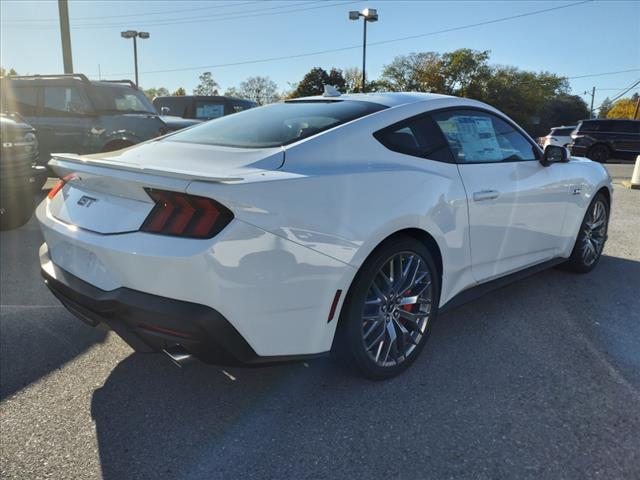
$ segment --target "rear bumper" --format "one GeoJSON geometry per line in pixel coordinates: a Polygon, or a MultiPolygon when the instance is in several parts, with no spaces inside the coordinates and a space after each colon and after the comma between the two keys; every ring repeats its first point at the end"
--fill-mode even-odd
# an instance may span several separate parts
{"type": "Polygon", "coordinates": [[[180,347],[202,361],[222,365],[245,365],[297,361],[318,355],[259,356],[236,329],[220,313],[208,306],[166,298],[122,287],[111,291],[104,291],[59,268],[53,262],[49,262],[40,269],[45,282],[50,290],[70,312],[89,325],[94,327],[102,323],[112,329],[135,350],[141,352],[158,352],[180,347]]]}

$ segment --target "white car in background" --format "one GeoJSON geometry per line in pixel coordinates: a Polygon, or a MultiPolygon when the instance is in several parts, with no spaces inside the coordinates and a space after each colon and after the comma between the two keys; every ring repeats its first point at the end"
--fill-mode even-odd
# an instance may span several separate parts
{"type": "Polygon", "coordinates": [[[549,134],[544,137],[541,137],[540,142],[543,149],[550,145],[566,147],[572,142],[571,134],[576,128],[576,126],[564,126],[560,127],[556,127],[552,128],[549,134]]]}
{"type": "Polygon", "coordinates": [[[337,349],[369,378],[386,379],[408,368],[424,346],[438,312],[496,284],[563,262],[573,271],[588,272],[597,264],[606,239],[611,197],[610,177],[601,165],[582,158],[568,158],[565,148],[549,146],[544,153],[519,126],[491,106],[472,100],[432,94],[397,93],[329,95],[299,99],[248,110],[116,152],[86,156],[56,154],[49,164],[63,179],[36,211],[46,241],[40,249],[41,270],[50,289],[70,311],[91,325],[105,323],[138,351],[165,351],[178,363],[192,356],[211,363],[265,363],[306,358],[337,349]]]}

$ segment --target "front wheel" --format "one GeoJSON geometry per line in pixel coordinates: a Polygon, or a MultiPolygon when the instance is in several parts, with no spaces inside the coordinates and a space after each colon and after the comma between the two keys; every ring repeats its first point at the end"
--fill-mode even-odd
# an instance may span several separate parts
{"type": "Polygon", "coordinates": [[[609,148],[605,145],[595,145],[588,151],[587,156],[590,159],[602,163],[606,163],[610,156],[609,148]]]}
{"type": "Polygon", "coordinates": [[[592,270],[597,264],[601,256],[607,236],[608,223],[609,217],[609,205],[604,195],[600,192],[592,201],[587,210],[582,223],[571,255],[565,265],[570,270],[580,273],[586,273],[592,270]]]}
{"type": "Polygon", "coordinates": [[[366,377],[377,380],[387,379],[399,374],[411,365],[425,345],[432,325],[436,318],[440,291],[440,278],[430,252],[423,244],[408,236],[400,236],[387,241],[375,250],[360,269],[349,292],[341,317],[337,340],[345,357],[361,371],[366,377]]]}

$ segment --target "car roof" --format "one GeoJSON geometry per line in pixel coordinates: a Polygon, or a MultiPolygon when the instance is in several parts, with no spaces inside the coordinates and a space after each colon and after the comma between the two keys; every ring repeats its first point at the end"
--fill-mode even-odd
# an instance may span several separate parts
{"type": "Polygon", "coordinates": [[[339,96],[324,96],[322,95],[298,98],[289,100],[290,102],[301,101],[339,101],[344,100],[363,101],[380,104],[385,106],[390,107],[446,98],[454,98],[462,100],[461,98],[446,95],[417,92],[376,92],[372,93],[365,93],[343,94],[339,96]]]}

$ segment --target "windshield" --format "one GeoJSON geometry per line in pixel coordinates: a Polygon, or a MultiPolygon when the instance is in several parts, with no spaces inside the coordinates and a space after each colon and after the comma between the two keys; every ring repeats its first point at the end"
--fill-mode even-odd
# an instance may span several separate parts
{"type": "Polygon", "coordinates": [[[300,101],[280,103],[251,109],[231,115],[219,118],[168,137],[165,141],[174,141],[246,148],[264,148],[284,145],[297,141],[333,127],[387,108],[374,102],[348,101],[300,101]]]}
{"type": "Polygon", "coordinates": [[[92,98],[98,110],[117,113],[144,113],[157,114],[156,110],[146,97],[142,92],[133,88],[120,85],[115,85],[93,84],[93,90],[94,94],[92,98]]]}

